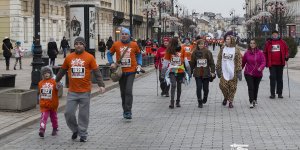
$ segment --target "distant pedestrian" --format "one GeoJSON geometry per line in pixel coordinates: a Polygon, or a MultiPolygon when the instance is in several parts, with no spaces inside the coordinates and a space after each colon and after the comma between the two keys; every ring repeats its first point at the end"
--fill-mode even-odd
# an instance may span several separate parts
{"type": "Polygon", "coordinates": [[[163,40],[163,44],[157,51],[157,53],[155,59],[155,68],[159,70],[159,75],[160,87],[162,91],[161,94],[161,96],[169,97],[169,93],[170,85],[167,85],[167,84],[163,76],[162,75],[162,64],[163,64],[166,51],[167,48],[169,44],[170,38],[166,37],[164,37],[163,40]]]}
{"type": "Polygon", "coordinates": [[[122,72],[123,72],[122,76],[119,81],[121,95],[123,112],[123,117],[126,119],[132,119],[132,112],[133,96],[132,91],[133,93],[133,85],[135,77],[136,72],[141,69],[142,61],[142,55],[140,50],[139,47],[136,42],[131,41],[130,36],[131,35],[129,29],[125,28],[122,28],[121,35],[121,40],[114,43],[110,50],[107,54],[108,61],[111,65],[111,69],[115,69],[119,64],[122,68],[122,72]],[[118,64],[116,64],[113,60],[113,55],[116,54],[116,59],[118,64]],[[123,55],[123,56],[122,60],[120,57],[123,55]]]}
{"type": "Polygon", "coordinates": [[[110,36],[106,43],[106,46],[107,50],[110,50],[114,42],[112,39],[112,37],[110,36]]]}
{"type": "Polygon", "coordinates": [[[271,92],[270,98],[273,99],[275,98],[275,87],[276,89],[276,94],[278,94],[278,98],[283,98],[282,94],[283,86],[283,73],[284,67],[289,59],[289,49],[285,41],[281,39],[278,33],[276,30],[272,32],[272,38],[266,41],[264,49],[264,52],[266,60],[266,66],[269,67],[270,77],[270,94],[271,92]]]}
{"type": "Polygon", "coordinates": [[[10,58],[12,55],[11,49],[13,49],[12,43],[11,43],[9,38],[7,37],[5,37],[3,41],[2,48],[3,52],[3,56],[5,57],[6,66],[6,70],[9,70],[10,62],[10,58]]]}
{"type": "Polygon", "coordinates": [[[171,86],[171,98],[169,108],[172,109],[174,108],[175,96],[175,91],[177,87],[177,92],[176,107],[181,107],[180,103],[181,91],[181,86],[184,81],[186,76],[185,72],[187,72],[190,79],[191,75],[190,74],[190,67],[188,61],[186,57],[185,51],[180,45],[177,38],[172,38],[168,47],[165,54],[162,70],[162,75],[165,79],[166,80],[171,80],[167,83],[172,85],[171,86]]]}
{"type": "Polygon", "coordinates": [[[20,66],[20,69],[22,69],[22,58],[24,55],[24,51],[25,51],[21,46],[21,42],[19,41],[16,42],[16,47],[14,49],[15,53],[15,57],[16,61],[14,66],[14,70],[16,70],[17,63],[19,62],[20,66]]]}
{"type": "Polygon", "coordinates": [[[250,108],[256,107],[254,106],[257,105],[257,98],[259,86],[261,80],[263,75],[263,71],[266,64],[265,59],[265,57],[263,53],[260,49],[257,48],[257,45],[254,39],[253,38],[250,42],[248,49],[244,55],[242,61],[242,68],[245,68],[244,73],[245,78],[247,82],[248,88],[248,94],[249,96],[250,108]]]}
{"type": "Polygon", "coordinates": [[[58,96],[58,89],[62,86],[60,82],[56,83],[55,79],[53,77],[53,73],[51,68],[47,66],[46,66],[41,69],[42,80],[41,80],[38,85],[39,97],[39,102],[41,114],[40,123],[39,136],[43,138],[46,128],[47,121],[49,116],[52,124],[53,129],[52,130],[52,136],[53,136],[57,135],[58,129],[58,122],[57,111],[59,103],[58,96]]]}
{"type": "Polygon", "coordinates": [[[101,59],[105,59],[106,46],[104,40],[105,39],[101,39],[98,44],[99,51],[101,54],[101,59]]]}
{"type": "Polygon", "coordinates": [[[75,140],[79,134],[80,137],[80,142],[86,142],[88,134],[87,130],[89,122],[90,105],[91,91],[91,70],[94,74],[101,93],[105,92],[105,86],[103,82],[102,76],[95,59],[93,55],[92,55],[85,51],[86,45],[85,39],[81,37],[77,37],[74,42],[75,52],[68,55],[65,59],[63,64],[56,77],[56,82],[59,82],[68,71],[69,85],[69,90],[67,96],[67,101],[65,111],[65,115],[66,123],[73,133],[71,139],[75,140]],[[78,122],[76,116],[76,112],[77,108],[79,109],[78,114],[78,122]]]}
{"type": "Polygon", "coordinates": [[[235,38],[233,36],[227,35],[225,39],[225,46],[219,51],[218,58],[216,66],[216,69],[218,78],[221,78],[220,81],[219,85],[224,97],[223,103],[221,103],[225,106],[227,105],[227,101],[229,101],[229,108],[233,108],[233,102],[237,87],[237,82],[238,78],[241,82],[242,78],[242,55],[239,50],[236,46],[235,42],[235,38]]]}
{"type": "Polygon", "coordinates": [[[205,46],[205,41],[201,39],[197,41],[197,44],[192,53],[191,58],[190,64],[191,66],[191,71],[192,71],[196,81],[196,90],[198,102],[198,108],[202,108],[205,103],[207,102],[209,91],[209,83],[211,79],[215,78],[215,65],[214,60],[212,54],[205,46]],[[204,93],[203,97],[202,95],[202,88],[204,92],[204,93]]]}
{"type": "Polygon", "coordinates": [[[67,49],[70,47],[68,42],[64,36],[63,39],[61,41],[60,45],[60,49],[64,50],[63,51],[64,59],[66,57],[67,49]]]}
{"type": "Polygon", "coordinates": [[[56,42],[55,43],[54,38],[50,38],[50,40],[48,44],[48,49],[47,53],[50,59],[50,64],[48,65],[53,66],[55,65],[55,59],[57,58],[58,50],[56,42]]]}

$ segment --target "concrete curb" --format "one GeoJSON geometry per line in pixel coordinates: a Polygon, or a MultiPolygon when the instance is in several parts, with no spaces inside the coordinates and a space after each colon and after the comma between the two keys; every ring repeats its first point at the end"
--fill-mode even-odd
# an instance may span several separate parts
{"type": "MultiPolygon", "coordinates": [[[[23,119],[23,120],[13,124],[5,128],[1,129],[0,134],[0,139],[2,139],[16,131],[25,127],[33,124],[38,122],[40,119],[40,114],[36,114],[29,117],[23,119]]],[[[152,68],[145,68],[146,73],[142,74],[138,74],[136,75],[136,79],[138,79],[144,77],[156,69],[152,66],[150,67],[152,68]]],[[[113,82],[113,83],[106,87],[106,92],[107,92],[119,86],[118,82],[113,82]]],[[[93,98],[101,94],[100,93],[98,90],[92,90],[91,94],[91,98],[93,98]]],[[[65,108],[66,103],[62,103],[64,104],[60,104],[58,108],[58,112],[62,112],[65,108]]]]}

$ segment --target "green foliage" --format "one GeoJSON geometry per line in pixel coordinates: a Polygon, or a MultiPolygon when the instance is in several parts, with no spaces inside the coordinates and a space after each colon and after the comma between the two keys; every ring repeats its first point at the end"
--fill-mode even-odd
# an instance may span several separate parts
{"type": "Polygon", "coordinates": [[[266,39],[263,37],[257,37],[254,39],[256,43],[258,48],[262,50],[264,50],[264,47],[266,39]]]}
{"type": "Polygon", "coordinates": [[[298,51],[297,47],[297,43],[294,38],[290,37],[286,37],[282,39],[286,42],[287,46],[288,44],[289,52],[289,56],[290,58],[294,58],[296,55],[298,51]]]}

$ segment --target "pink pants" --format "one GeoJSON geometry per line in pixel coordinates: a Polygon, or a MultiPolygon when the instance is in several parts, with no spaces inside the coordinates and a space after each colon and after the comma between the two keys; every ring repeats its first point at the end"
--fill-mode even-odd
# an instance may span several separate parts
{"type": "Polygon", "coordinates": [[[40,131],[44,132],[46,130],[46,126],[49,115],[50,115],[50,117],[53,129],[57,129],[58,127],[58,123],[57,112],[56,112],[52,110],[48,110],[50,111],[42,112],[41,116],[40,125],[40,131]]]}

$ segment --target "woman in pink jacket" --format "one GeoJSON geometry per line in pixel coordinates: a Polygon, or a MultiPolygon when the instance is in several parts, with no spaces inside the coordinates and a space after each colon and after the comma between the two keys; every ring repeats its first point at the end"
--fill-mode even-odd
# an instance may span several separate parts
{"type": "Polygon", "coordinates": [[[256,44],[255,40],[252,39],[250,42],[249,48],[248,49],[245,53],[242,60],[242,65],[243,69],[245,67],[244,71],[244,75],[247,82],[248,87],[248,91],[250,104],[250,108],[256,107],[254,106],[257,105],[257,96],[260,82],[262,78],[263,74],[263,70],[266,64],[265,57],[262,51],[258,49],[256,44]]]}

